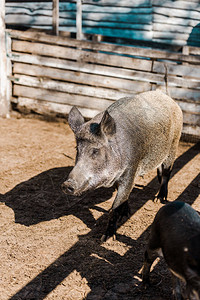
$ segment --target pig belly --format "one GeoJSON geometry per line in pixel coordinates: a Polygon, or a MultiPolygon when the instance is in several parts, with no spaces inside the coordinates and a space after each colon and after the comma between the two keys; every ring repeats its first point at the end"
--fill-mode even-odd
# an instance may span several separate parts
{"type": "Polygon", "coordinates": [[[152,153],[152,159],[150,155],[142,160],[138,167],[137,171],[136,176],[142,176],[151,171],[158,168],[163,162],[167,157],[168,156],[168,152],[167,154],[160,156],[160,157],[159,161],[158,159],[154,160],[155,157],[152,153]]]}

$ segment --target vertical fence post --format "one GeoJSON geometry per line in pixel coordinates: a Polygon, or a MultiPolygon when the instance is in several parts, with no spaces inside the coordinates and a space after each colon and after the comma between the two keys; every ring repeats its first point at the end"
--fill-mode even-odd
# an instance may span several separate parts
{"type": "Polygon", "coordinates": [[[10,104],[12,100],[11,99],[13,95],[12,94],[12,83],[10,79],[12,76],[12,64],[11,60],[12,50],[12,42],[11,37],[9,32],[7,32],[5,33],[6,37],[6,48],[7,64],[7,100],[9,104],[10,104]]]}
{"type": "Polygon", "coordinates": [[[10,99],[8,99],[7,90],[7,62],[6,49],[5,30],[5,0],[0,0],[0,116],[5,117],[9,117],[10,99]]]}
{"type": "Polygon", "coordinates": [[[76,25],[77,35],[77,39],[81,40],[83,36],[82,33],[82,0],[76,0],[77,11],[76,16],[76,25]]]}
{"type": "MultiPolygon", "coordinates": [[[[185,55],[189,55],[190,54],[189,51],[189,46],[185,45],[187,46],[183,46],[182,49],[182,53],[185,55]]],[[[184,65],[188,65],[188,63],[181,63],[184,65]]]]}
{"type": "Polygon", "coordinates": [[[53,27],[53,34],[58,35],[59,35],[59,0],[53,0],[53,11],[52,15],[53,27]]]}

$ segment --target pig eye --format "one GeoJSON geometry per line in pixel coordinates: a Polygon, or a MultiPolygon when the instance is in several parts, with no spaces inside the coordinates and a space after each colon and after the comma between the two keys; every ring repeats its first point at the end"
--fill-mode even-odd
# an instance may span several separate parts
{"type": "Polygon", "coordinates": [[[99,154],[100,150],[101,149],[94,148],[92,149],[91,150],[91,155],[93,158],[97,156],[99,154]]]}

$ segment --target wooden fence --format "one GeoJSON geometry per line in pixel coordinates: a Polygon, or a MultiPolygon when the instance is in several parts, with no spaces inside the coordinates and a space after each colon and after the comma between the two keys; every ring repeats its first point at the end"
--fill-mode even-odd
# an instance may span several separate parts
{"type": "Polygon", "coordinates": [[[11,79],[13,83],[13,93],[12,102],[21,110],[35,111],[42,114],[67,115],[73,104],[78,106],[84,116],[90,118],[99,112],[105,109],[114,101],[121,97],[128,96],[138,93],[159,88],[165,89],[165,75],[167,70],[168,91],[181,107],[184,114],[184,124],[183,133],[195,136],[200,138],[200,53],[199,48],[188,47],[184,49],[187,54],[155,50],[147,48],[130,47],[104,43],[97,43],[89,41],[80,41],[75,39],[44,34],[36,32],[26,32],[10,30],[6,33],[11,42],[11,47],[8,54],[13,66],[11,79]]]}
{"type": "MultiPolygon", "coordinates": [[[[81,29],[84,34],[95,34],[113,38],[125,38],[131,40],[135,40],[177,45],[187,45],[200,46],[200,4],[199,0],[167,0],[163,1],[157,0],[136,0],[132,1],[128,0],[62,0],[59,5],[59,15],[57,9],[57,14],[60,31],[77,32],[77,26],[81,29]]],[[[16,26],[32,28],[48,29],[52,29],[52,1],[30,0],[32,1],[6,0],[6,24],[13,28],[16,26]]],[[[53,18],[55,24],[56,15],[54,14],[53,18]]]]}

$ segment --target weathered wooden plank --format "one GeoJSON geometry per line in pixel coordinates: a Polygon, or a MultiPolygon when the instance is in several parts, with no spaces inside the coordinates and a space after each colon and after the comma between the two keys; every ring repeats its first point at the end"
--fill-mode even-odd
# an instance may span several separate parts
{"type": "Polygon", "coordinates": [[[162,7],[158,7],[154,6],[153,8],[153,12],[157,14],[158,14],[170,17],[176,17],[178,16],[179,18],[192,19],[199,20],[200,18],[200,13],[199,11],[187,10],[181,9],[177,9],[171,8],[169,11],[169,8],[162,7]]]}
{"type": "Polygon", "coordinates": [[[30,87],[14,84],[13,93],[14,96],[31,98],[50,102],[58,103],[62,104],[75,105],[79,107],[88,108],[99,110],[101,111],[107,108],[112,102],[112,101],[102,99],[95,97],[91,97],[80,95],[66,93],[43,89],[30,87]]]}
{"type": "MultiPolygon", "coordinates": [[[[33,16],[38,14],[52,16],[52,3],[51,1],[47,2],[8,2],[6,0],[6,14],[28,14],[33,16]]],[[[76,12],[76,3],[64,2],[60,2],[59,5],[59,10],[61,13],[64,12],[76,12]]]]}
{"type": "MultiPolygon", "coordinates": [[[[67,116],[72,107],[72,105],[62,104],[58,103],[48,102],[40,100],[22,97],[18,98],[17,106],[18,110],[23,112],[29,110],[30,112],[33,111],[43,115],[53,115],[53,116],[57,115],[61,115],[65,117],[67,116]]],[[[96,114],[101,112],[96,109],[90,109],[79,107],[79,109],[84,117],[89,118],[93,118],[96,114]]]]}
{"type": "Polygon", "coordinates": [[[120,37],[139,40],[151,41],[153,36],[153,32],[152,31],[136,30],[130,30],[125,28],[123,29],[113,28],[95,27],[88,27],[84,26],[83,28],[83,32],[89,34],[98,34],[106,36],[115,37],[120,37]]]}
{"type": "Polygon", "coordinates": [[[124,22],[126,22],[126,18],[131,14],[143,14],[148,15],[146,14],[151,14],[153,10],[151,6],[147,7],[133,7],[121,6],[120,9],[113,4],[112,6],[104,6],[85,4],[83,2],[82,10],[83,8],[83,13],[85,12],[87,13],[86,17],[90,19],[91,16],[90,13],[96,14],[100,14],[100,15],[104,14],[105,16],[104,18],[106,19],[106,16],[111,14],[117,14],[119,13],[124,15],[124,22]]]}
{"type": "MultiPolygon", "coordinates": [[[[187,66],[178,64],[173,64],[167,63],[168,73],[168,74],[172,75],[177,75],[186,77],[191,78],[189,77],[196,78],[200,78],[200,66],[195,66],[195,67],[191,65],[189,66],[188,64],[187,66]]],[[[153,66],[153,72],[161,73],[161,74],[166,72],[164,63],[162,62],[155,62],[153,66]]]]}
{"type": "Polygon", "coordinates": [[[103,87],[110,88],[123,91],[129,91],[140,92],[152,89],[150,83],[142,82],[139,85],[137,81],[123,79],[91,74],[86,74],[78,72],[61,70],[47,67],[43,67],[19,63],[15,63],[13,69],[13,73],[21,74],[39,77],[41,78],[48,78],[77,83],[86,84],[86,85],[103,87]]]}
{"type": "Polygon", "coordinates": [[[77,49],[72,49],[64,47],[58,46],[49,45],[40,43],[33,43],[24,41],[20,41],[14,40],[12,46],[12,51],[17,51],[35,54],[38,54],[46,56],[50,56],[75,60],[77,60],[80,62],[88,62],[97,63],[105,65],[112,65],[125,68],[136,69],[150,71],[151,69],[151,61],[147,60],[135,59],[135,58],[116,55],[112,55],[103,53],[94,53],[90,51],[85,51],[77,49]]]}
{"type": "Polygon", "coordinates": [[[39,13],[40,14],[52,16],[52,3],[50,2],[9,2],[6,1],[5,7],[6,13],[7,14],[16,14],[14,13],[21,14],[27,14],[34,15],[39,13]]]}
{"type": "MultiPolygon", "coordinates": [[[[188,112],[195,114],[200,115],[200,104],[187,102],[185,101],[180,101],[176,100],[176,101],[181,108],[183,110],[181,111],[188,112]]],[[[200,116],[199,117],[200,119],[200,116]]]]}
{"type": "MultiPolygon", "coordinates": [[[[173,24],[156,23],[154,23],[153,26],[153,30],[159,32],[161,33],[159,34],[166,32],[177,34],[183,34],[184,31],[184,34],[190,34],[193,28],[192,26],[184,26],[176,24],[177,25],[173,24]]],[[[163,35],[163,38],[165,38],[167,37],[163,35]]],[[[156,35],[153,36],[156,37],[156,35]]]]}
{"type": "Polygon", "coordinates": [[[198,0],[196,2],[188,1],[165,1],[161,2],[160,0],[153,0],[153,6],[169,8],[178,9],[182,9],[188,11],[193,10],[200,11],[200,6],[198,0]]]}
{"type": "MultiPolygon", "coordinates": [[[[143,0],[141,3],[141,0],[134,0],[134,2],[130,2],[129,0],[121,0],[114,3],[113,0],[109,1],[103,1],[105,0],[98,1],[82,0],[82,4],[85,10],[89,11],[93,10],[94,12],[97,11],[101,10],[109,12],[114,8],[117,13],[119,10],[124,13],[130,13],[130,9],[139,8],[144,9],[144,7],[147,9],[151,8],[151,0],[143,0]]],[[[51,8],[51,2],[30,2],[32,1],[25,2],[21,2],[23,3],[17,2],[7,1],[6,4],[6,10],[12,7],[16,8],[20,8],[23,13],[22,9],[29,9],[31,14],[35,12],[33,11],[40,10],[50,10],[51,8]]],[[[69,11],[76,11],[76,0],[72,1],[59,2],[59,10],[62,11],[68,10],[69,11]]]]}
{"type": "Polygon", "coordinates": [[[187,113],[188,112],[184,112],[183,115],[183,121],[186,125],[187,124],[195,126],[199,126],[200,128],[200,115],[187,113]]]}
{"type": "MultiPolygon", "coordinates": [[[[186,40],[182,40],[176,39],[175,40],[169,39],[160,39],[156,38],[154,39],[153,37],[152,42],[154,42],[167,45],[176,46],[183,46],[187,45],[187,41],[186,40]]],[[[195,45],[198,46],[198,43],[195,45]]]]}
{"type": "Polygon", "coordinates": [[[37,77],[28,76],[19,74],[15,74],[14,78],[12,78],[14,82],[15,82],[19,85],[34,87],[51,90],[74,94],[95,97],[112,100],[116,100],[120,98],[130,96],[134,94],[134,92],[130,93],[126,92],[122,92],[110,89],[102,88],[98,87],[94,87],[86,85],[79,85],[77,84],[46,79],[41,79],[37,77]]]}
{"type": "MultiPolygon", "coordinates": [[[[165,81],[164,78],[165,74],[157,74],[149,72],[145,72],[134,70],[132,70],[107,66],[103,66],[96,64],[84,63],[80,63],[72,61],[47,57],[40,56],[13,52],[11,57],[10,57],[13,62],[18,62],[31,64],[61,69],[66,70],[70,70],[87,73],[99,75],[110,76],[118,78],[129,79],[136,81],[147,82],[155,83],[159,85],[165,85],[165,81]]],[[[188,80],[188,78],[172,76],[168,75],[168,86],[176,86],[180,87],[189,88],[200,89],[200,85],[199,80],[188,80]]]]}
{"type": "Polygon", "coordinates": [[[95,14],[91,13],[83,12],[83,19],[91,19],[97,21],[99,21],[103,19],[105,20],[109,20],[112,22],[121,22],[132,23],[136,23],[140,22],[144,24],[151,24],[152,22],[152,15],[150,14],[127,14],[126,16],[122,13],[101,13],[95,14]]]}
{"type": "Polygon", "coordinates": [[[125,7],[138,7],[136,6],[143,7],[147,7],[152,5],[151,2],[151,0],[142,0],[144,1],[138,0],[131,1],[129,0],[125,0],[115,1],[113,4],[113,0],[101,0],[97,2],[94,0],[82,0],[83,4],[93,4],[101,6],[108,6],[125,7]]]}
{"type": "MultiPolygon", "coordinates": [[[[39,26],[43,27],[42,28],[47,26],[52,25],[52,16],[40,14],[39,15],[37,14],[33,16],[32,15],[22,14],[18,14],[14,13],[16,14],[7,14],[6,17],[6,24],[9,25],[18,26],[16,25],[21,25],[21,27],[26,26],[32,27],[36,25],[39,26]]],[[[70,12],[68,13],[66,13],[65,16],[60,15],[59,22],[60,20],[60,25],[64,26],[71,25],[71,26],[74,25],[76,26],[76,19],[72,16],[70,12]]]]}
{"type": "MultiPolygon", "coordinates": [[[[83,27],[95,27],[112,28],[116,28],[123,29],[121,28],[140,30],[147,31],[151,31],[152,29],[152,24],[133,23],[111,22],[103,20],[98,21],[92,20],[84,20],[82,21],[83,27]]],[[[68,24],[68,20],[64,19],[65,20],[61,20],[61,25],[64,25],[66,21],[66,25],[68,24]]]]}
{"type": "Polygon", "coordinates": [[[172,98],[177,99],[188,101],[194,102],[196,103],[200,103],[200,91],[198,90],[189,89],[181,88],[170,87],[169,91],[172,98]]]}
{"type": "MultiPolygon", "coordinates": [[[[101,15],[105,13],[105,17],[114,13],[117,14],[124,14],[124,22],[126,22],[126,17],[131,14],[143,14],[147,15],[152,13],[152,8],[149,4],[145,7],[141,6],[132,6],[134,5],[122,6],[121,4],[120,8],[114,3],[111,5],[99,5],[99,3],[95,3],[91,4],[82,3],[82,10],[86,17],[90,18],[90,13],[96,14],[100,13],[101,15]]],[[[6,4],[6,13],[12,13],[22,14],[27,13],[25,14],[35,15],[39,13],[45,15],[50,13],[48,12],[52,10],[51,2],[24,2],[22,3],[10,2],[6,4]]],[[[73,12],[72,16],[75,17],[74,13],[78,10],[76,3],[59,2],[59,9],[62,16],[64,17],[66,12],[73,12]]]]}
{"type": "Polygon", "coordinates": [[[46,35],[48,34],[43,34],[36,32],[26,32],[14,30],[8,30],[12,38],[30,41],[41,42],[55,45],[59,45],[71,47],[75,47],[85,49],[100,51],[108,52],[112,52],[120,54],[137,56],[150,58],[161,59],[167,59],[176,61],[180,61],[194,63],[200,63],[200,56],[186,55],[181,54],[183,53],[178,53],[167,51],[163,51],[157,50],[138,47],[125,46],[109,44],[105,43],[96,43],[89,41],[78,41],[78,40],[61,37],[46,35]]]}
{"type": "Polygon", "coordinates": [[[159,22],[159,23],[170,24],[186,26],[190,26],[195,27],[199,22],[199,20],[187,18],[179,18],[177,14],[177,16],[167,16],[160,14],[158,14],[154,12],[154,23],[159,22]]]}
{"type": "Polygon", "coordinates": [[[187,134],[191,136],[200,137],[200,127],[198,126],[192,126],[187,124],[183,124],[183,128],[182,132],[183,134],[187,134]]]}
{"type": "MultiPolygon", "coordinates": [[[[200,83],[198,78],[196,79],[192,79],[188,80],[188,78],[181,77],[177,76],[172,76],[168,75],[168,87],[179,87],[195,89],[199,90],[200,93],[200,83]]],[[[164,78],[166,76],[163,76],[163,80],[162,81],[156,80],[158,81],[152,81],[152,83],[157,83],[159,85],[164,85],[166,84],[164,78]]],[[[145,77],[145,74],[144,75],[145,77]]],[[[161,77],[161,74],[160,75],[161,77]]]]}
{"type": "Polygon", "coordinates": [[[36,16],[22,15],[20,16],[16,14],[17,15],[13,14],[15,15],[9,14],[11,15],[6,15],[5,21],[6,19],[6,24],[15,25],[21,25],[21,26],[25,25],[31,27],[32,27],[35,25],[44,27],[46,26],[51,27],[52,25],[52,17],[39,15],[35,17],[36,16]]]}
{"type": "Polygon", "coordinates": [[[167,32],[163,31],[157,32],[159,31],[154,31],[153,36],[154,39],[164,39],[162,40],[166,39],[174,41],[176,41],[176,39],[180,40],[187,41],[189,37],[189,33],[184,34],[186,33],[174,32],[167,32]]]}
{"type": "Polygon", "coordinates": [[[189,54],[198,55],[200,55],[200,47],[191,47],[190,45],[189,50],[189,54]]]}

